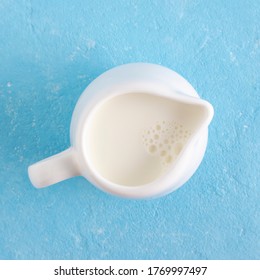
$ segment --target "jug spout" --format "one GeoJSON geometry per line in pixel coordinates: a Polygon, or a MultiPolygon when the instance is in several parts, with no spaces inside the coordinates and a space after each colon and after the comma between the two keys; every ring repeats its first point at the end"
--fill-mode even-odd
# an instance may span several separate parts
{"type": "Polygon", "coordinates": [[[208,127],[212,119],[214,114],[214,110],[212,105],[208,101],[198,98],[200,97],[187,95],[178,92],[174,92],[174,93],[168,96],[169,100],[172,104],[172,117],[177,123],[181,124],[180,129],[184,129],[188,132],[189,136],[193,136],[197,135],[208,127]]]}
{"type": "Polygon", "coordinates": [[[185,126],[189,128],[192,134],[196,134],[203,130],[207,128],[213,118],[214,112],[213,106],[208,102],[199,98],[195,97],[185,96],[182,101],[184,101],[183,102],[179,104],[179,110],[180,117],[185,126]]]}

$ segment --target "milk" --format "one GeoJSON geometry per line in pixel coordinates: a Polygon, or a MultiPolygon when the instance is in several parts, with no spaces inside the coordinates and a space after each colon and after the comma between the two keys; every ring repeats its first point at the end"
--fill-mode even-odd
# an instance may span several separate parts
{"type": "MultiPolygon", "coordinates": [[[[85,140],[89,163],[96,169],[98,173],[106,179],[114,183],[127,186],[137,186],[149,183],[163,175],[171,165],[175,162],[182,150],[191,135],[191,130],[180,112],[181,108],[178,102],[163,97],[142,93],[130,93],[113,97],[97,107],[93,113],[85,132],[85,140]]],[[[184,115],[188,109],[187,105],[183,110],[184,115]]]]}

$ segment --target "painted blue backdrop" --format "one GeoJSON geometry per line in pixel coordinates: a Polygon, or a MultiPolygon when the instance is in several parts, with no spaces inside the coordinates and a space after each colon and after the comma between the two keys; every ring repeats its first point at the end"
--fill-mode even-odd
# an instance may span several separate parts
{"type": "Polygon", "coordinates": [[[116,1],[72,1],[0,0],[0,259],[260,259],[260,253],[260,129],[260,1],[231,1],[183,0],[169,1],[164,0],[116,1]],[[69,130],[71,114],[80,94],[93,79],[109,68],[128,62],[149,62],[161,64],[173,69],[188,79],[202,97],[211,102],[215,109],[215,116],[209,130],[209,144],[204,160],[198,171],[186,185],[170,195],[155,200],[141,201],[126,200],[108,195],[98,190],[82,178],[76,178],[42,190],[34,189],[27,176],[27,165],[63,150],[69,146],[69,130]]]}

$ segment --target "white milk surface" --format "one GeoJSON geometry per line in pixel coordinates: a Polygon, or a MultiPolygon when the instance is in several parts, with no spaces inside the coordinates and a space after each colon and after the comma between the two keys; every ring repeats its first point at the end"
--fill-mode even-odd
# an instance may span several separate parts
{"type": "Polygon", "coordinates": [[[166,172],[168,166],[175,161],[191,134],[190,129],[181,122],[180,105],[176,101],[162,97],[141,93],[130,93],[114,97],[105,102],[98,107],[93,114],[89,125],[86,131],[86,141],[88,157],[91,164],[101,176],[108,180],[121,185],[130,186],[136,186],[146,184],[154,180],[166,172]]]}

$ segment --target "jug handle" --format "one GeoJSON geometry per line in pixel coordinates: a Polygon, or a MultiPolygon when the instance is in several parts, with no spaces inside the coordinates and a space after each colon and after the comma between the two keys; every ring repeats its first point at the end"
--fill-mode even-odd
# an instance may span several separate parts
{"type": "Polygon", "coordinates": [[[72,147],[71,147],[66,150],[62,152],[47,158],[36,163],[28,167],[28,171],[29,177],[33,185],[37,188],[42,188],[59,182],[69,178],[81,175],[80,172],[75,151],[72,147]]]}

